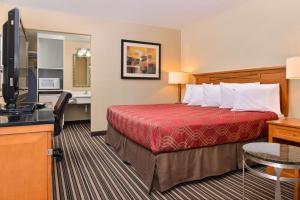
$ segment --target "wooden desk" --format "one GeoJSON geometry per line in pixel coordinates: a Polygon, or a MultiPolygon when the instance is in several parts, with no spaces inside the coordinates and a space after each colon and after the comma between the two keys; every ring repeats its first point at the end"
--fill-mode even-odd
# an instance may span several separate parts
{"type": "Polygon", "coordinates": [[[53,120],[51,117],[47,119],[41,119],[37,110],[37,113],[19,118],[9,118],[6,116],[0,116],[0,199],[11,200],[21,199],[24,200],[37,200],[52,199],[52,156],[47,151],[52,149],[53,120]]]}
{"type": "MultiPolygon", "coordinates": [[[[283,143],[292,144],[290,145],[300,146],[300,120],[296,119],[284,119],[282,120],[270,121],[268,122],[269,126],[269,133],[268,138],[269,142],[283,143]]],[[[300,174],[299,170],[286,170],[282,171],[282,176],[288,177],[299,178],[300,178],[300,174]]],[[[294,198],[296,200],[300,200],[300,183],[295,183],[295,187],[294,198]]],[[[272,174],[274,174],[274,172],[272,168],[268,168],[267,171],[272,174]]]]}

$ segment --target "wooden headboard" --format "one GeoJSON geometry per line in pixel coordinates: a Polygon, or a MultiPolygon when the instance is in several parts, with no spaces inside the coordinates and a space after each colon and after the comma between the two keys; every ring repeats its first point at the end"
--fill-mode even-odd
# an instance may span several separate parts
{"type": "Polygon", "coordinates": [[[263,84],[280,83],[281,108],[281,112],[286,116],[288,116],[289,108],[289,101],[288,97],[289,92],[288,81],[286,78],[286,68],[283,66],[279,67],[261,68],[246,69],[242,70],[227,71],[219,72],[206,73],[194,74],[196,80],[196,84],[206,83],[210,83],[219,84],[220,82],[233,83],[240,83],[259,82],[263,84]]]}

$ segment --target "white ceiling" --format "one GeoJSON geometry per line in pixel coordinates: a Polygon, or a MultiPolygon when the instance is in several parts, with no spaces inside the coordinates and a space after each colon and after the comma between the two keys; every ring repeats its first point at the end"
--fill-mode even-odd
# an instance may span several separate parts
{"type": "Polygon", "coordinates": [[[75,14],[95,17],[104,19],[124,21],[136,23],[175,28],[180,28],[185,24],[222,11],[243,1],[241,0],[1,0],[4,2],[16,6],[36,7],[49,10],[53,10],[67,12],[75,14]]]}

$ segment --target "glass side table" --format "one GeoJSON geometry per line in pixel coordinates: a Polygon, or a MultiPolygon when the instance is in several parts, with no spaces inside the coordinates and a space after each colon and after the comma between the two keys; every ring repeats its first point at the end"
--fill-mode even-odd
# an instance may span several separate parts
{"type": "Polygon", "coordinates": [[[276,181],[275,194],[275,199],[277,200],[281,199],[281,193],[280,182],[300,182],[300,178],[293,178],[281,177],[281,173],[283,169],[300,169],[300,147],[293,146],[285,144],[270,143],[264,142],[260,142],[256,143],[250,143],[243,146],[243,200],[245,196],[245,168],[251,173],[257,176],[267,178],[276,181]],[[275,172],[275,176],[259,171],[250,167],[247,161],[251,161],[260,164],[274,168],[275,172]]]}

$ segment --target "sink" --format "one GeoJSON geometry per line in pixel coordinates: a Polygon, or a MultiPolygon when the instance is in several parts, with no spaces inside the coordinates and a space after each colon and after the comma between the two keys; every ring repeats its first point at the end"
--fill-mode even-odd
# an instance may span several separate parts
{"type": "Polygon", "coordinates": [[[91,102],[91,92],[89,91],[67,91],[71,93],[72,93],[72,97],[69,102],[71,104],[90,104],[91,102]]]}
{"type": "Polygon", "coordinates": [[[91,92],[89,91],[71,91],[72,95],[72,97],[76,98],[79,97],[91,97],[91,92]]]}

